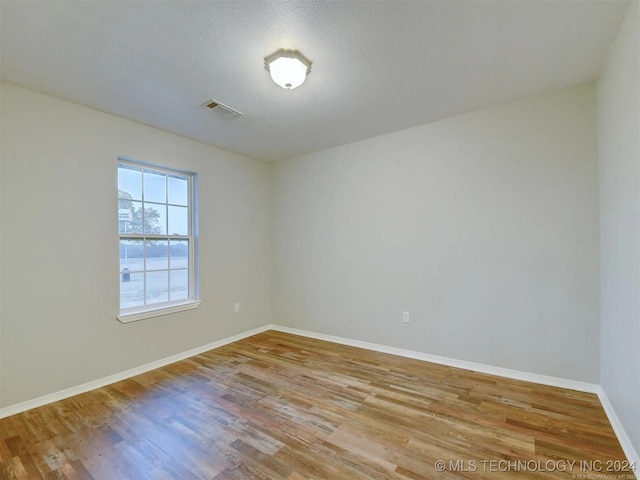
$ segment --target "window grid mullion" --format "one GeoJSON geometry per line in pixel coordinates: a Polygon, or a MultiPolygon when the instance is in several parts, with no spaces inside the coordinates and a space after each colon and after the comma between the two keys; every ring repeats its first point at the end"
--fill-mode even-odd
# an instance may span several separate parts
{"type": "Polygon", "coordinates": [[[146,262],[147,258],[146,253],[146,241],[144,241],[143,244],[143,290],[144,300],[143,305],[147,306],[147,269],[146,262]]]}
{"type": "Polygon", "coordinates": [[[165,173],[164,177],[165,189],[164,209],[165,211],[165,232],[169,233],[169,229],[168,225],[169,221],[168,202],[168,177],[165,173]]]}
{"type": "Polygon", "coordinates": [[[170,303],[171,301],[171,296],[172,298],[171,291],[171,241],[170,238],[167,242],[167,264],[168,268],[167,272],[168,282],[168,299],[170,303]]]}
{"type": "Polygon", "coordinates": [[[141,190],[141,212],[140,216],[141,220],[140,230],[143,234],[146,233],[144,228],[145,224],[145,208],[146,210],[145,203],[145,178],[146,170],[143,168],[141,178],[142,183],[141,190]]]}
{"type": "Polygon", "coordinates": [[[173,235],[159,234],[143,234],[121,233],[120,236],[121,239],[129,239],[134,240],[138,239],[140,240],[144,239],[159,240],[167,239],[168,240],[186,240],[192,238],[188,235],[179,235],[171,234],[173,235]]]}

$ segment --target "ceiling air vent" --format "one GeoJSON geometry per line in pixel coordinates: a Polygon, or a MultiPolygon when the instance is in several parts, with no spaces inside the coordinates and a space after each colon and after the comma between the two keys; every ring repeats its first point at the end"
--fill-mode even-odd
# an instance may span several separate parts
{"type": "Polygon", "coordinates": [[[224,117],[232,118],[236,118],[244,115],[240,112],[216,100],[213,99],[206,102],[204,106],[224,117]]]}

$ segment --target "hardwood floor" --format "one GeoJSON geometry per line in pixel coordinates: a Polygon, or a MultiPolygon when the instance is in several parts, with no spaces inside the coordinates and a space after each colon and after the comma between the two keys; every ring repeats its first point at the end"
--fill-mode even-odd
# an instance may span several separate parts
{"type": "Polygon", "coordinates": [[[261,479],[314,480],[468,478],[472,479],[541,478],[634,478],[628,468],[622,473],[625,457],[596,395],[506,379],[277,332],[269,331],[118,383],[0,420],[0,478],[140,480],[147,479],[261,479]]]}

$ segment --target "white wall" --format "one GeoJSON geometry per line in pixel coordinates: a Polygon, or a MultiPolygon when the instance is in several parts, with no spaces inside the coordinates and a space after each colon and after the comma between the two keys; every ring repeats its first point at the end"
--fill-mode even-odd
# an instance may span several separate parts
{"type": "Polygon", "coordinates": [[[640,46],[640,14],[638,1],[632,3],[608,57],[597,84],[598,139],[600,174],[601,256],[601,384],[614,408],[637,452],[640,452],[640,46]]]}
{"type": "Polygon", "coordinates": [[[599,239],[595,91],[592,85],[557,91],[275,164],[273,192],[273,322],[312,331],[509,368],[589,382],[599,382],[599,239]],[[411,312],[411,324],[401,324],[402,310],[411,312]]]}
{"type": "Polygon", "coordinates": [[[270,171],[265,164],[194,141],[8,84],[2,84],[1,150],[2,168],[2,279],[2,335],[1,356],[2,390],[0,405],[6,406],[91,381],[270,323],[270,272],[269,225],[270,171]],[[118,322],[118,261],[116,181],[118,155],[194,171],[199,173],[201,285],[202,304],[199,309],[123,325],[118,322]],[[241,313],[233,314],[233,302],[241,302],[241,313]]]}

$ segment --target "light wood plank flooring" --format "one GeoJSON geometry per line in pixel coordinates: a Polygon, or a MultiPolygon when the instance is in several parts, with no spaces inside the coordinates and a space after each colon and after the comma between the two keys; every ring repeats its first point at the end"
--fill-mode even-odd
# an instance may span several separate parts
{"type": "Polygon", "coordinates": [[[625,457],[596,395],[506,379],[277,332],[269,331],[121,382],[1,420],[0,479],[94,479],[117,480],[170,479],[252,479],[323,480],[464,478],[477,479],[530,478],[548,479],[590,475],[616,474],[615,478],[633,478],[630,473],[619,473],[625,457]],[[437,460],[444,460],[445,471],[438,471],[437,460]]]}

